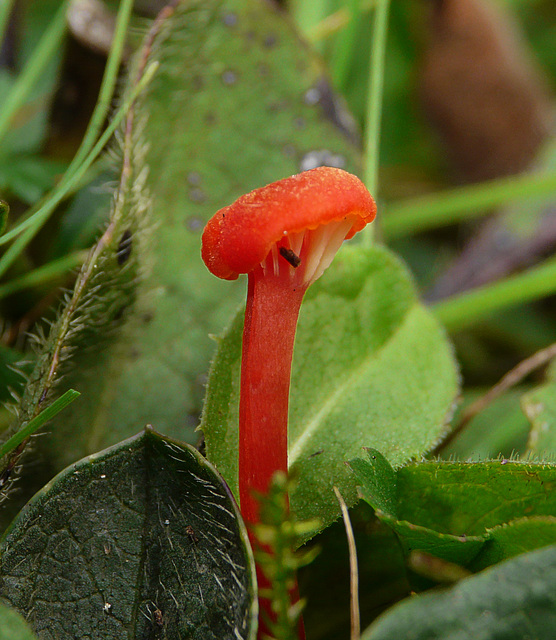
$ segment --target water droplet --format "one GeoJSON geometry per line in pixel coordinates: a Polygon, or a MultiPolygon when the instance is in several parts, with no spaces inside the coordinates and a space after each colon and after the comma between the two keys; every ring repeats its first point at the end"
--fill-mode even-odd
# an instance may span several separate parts
{"type": "Polygon", "coordinates": [[[303,156],[300,162],[300,171],[304,171],[316,168],[320,166],[325,166],[337,168],[344,168],[346,163],[345,159],[342,155],[333,153],[331,151],[323,149],[325,150],[314,150],[307,153],[303,156]]]}
{"type": "Polygon", "coordinates": [[[186,225],[189,230],[195,233],[202,231],[204,227],[204,220],[199,216],[189,216],[186,221],[186,225]]]}
{"type": "Polygon", "coordinates": [[[313,106],[319,103],[321,96],[320,90],[316,87],[312,87],[305,93],[304,100],[307,105],[313,106]]]}
{"type": "Polygon", "coordinates": [[[234,27],[236,26],[238,22],[238,18],[237,14],[230,12],[231,13],[226,13],[223,17],[223,22],[226,26],[230,27],[234,27]]]}
{"type": "Polygon", "coordinates": [[[238,77],[236,72],[232,70],[227,70],[223,72],[221,77],[224,84],[228,86],[234,85],[237,81],[238,77]]]}

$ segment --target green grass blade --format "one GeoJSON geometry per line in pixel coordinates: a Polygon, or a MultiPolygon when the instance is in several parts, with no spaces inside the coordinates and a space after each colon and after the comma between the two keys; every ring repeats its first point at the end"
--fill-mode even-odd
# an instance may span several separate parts
{"type": "Polygon", "coordinates": [[[351,62],[352,62],[357,38],[357,32],[361,14],[361,5],[360,0],[348,0],[348,4],[347,9],[349,13],[349,21],[338,39],[337,50],[332,61],[332,75],[335,87],[341,91],[345,89],[351,62]]]}
{"type": "Polygon", "coordinates": [[[80,265],[84,260],[87,252],[79,251],[50,262],[17,278],[15,278],[0,286],[0,300],[14,293],[27,288],[50,282],[80,265]]]}
{"type": "MultiPolygon", "coordinates": [[[[93,148],[107,115],[117,81],[118,72],[121,63],[126,34],[133,5],[133,0],[122,0],[118,13],[114,37],[102,82],[98,100],[81,145],[62,179],[56,188],[14,228],[0,238],[0,245],[6,243],[36,224],[40,228],[61,200],[58,192],[63,191],[62,199],[69,191],[64,189],[67,181],[76,184],[73,180],[74,173],[78,172],[93,148]]],[[[17,251],[13,250],[12,255],[16,257],[34,235],[28,236],[17,245],[17,251]]]]}
{"type": "Polygon", "coordinates": [[[456,332],[473,325],[490,315],[508,308],[533,301],[556,293],[556,259],[551,259],[525,272],[461,294],[437,303],[433,307],[435,314],[450,332],[456,332]]]}
{"type": "MultiPolygon", "coordinates": [[[[109,125],[78,169],[73,172],[70,178],[62,180],[50,196],[47,203],[42,206],[34,215],[19,226],[20,232],[22,227],[24,233],[0,259],[0,277],[5,273],[26,245],[36,234],[57,205],[74,186],[80,182],[94,161],[111,138],[115,131],[126,114],[129,108],[139,94],[151,80],[157,68],[158,64],[154,63],[146,71],[144,75],[114,116],[109,125]]],[[[0,240],[0,244],[6,243],[6,238],[12,239],[11,232],[7,232],[0,240]]]]}
{"type": "Polygon", "coordinates": [[[12,8],[15,0],[3,0],[0,4],[0,43],[2,43],[4,39],[6,30],[11,13],[12,8]]]}
{"type": "Polygon", "coordinates": [[[556,173],[526,174],[501,178],[473,185],[451,189],[447,191],[411,199],[388,206],[387,213],[381,220],[384,237],[389,240],[487,215],[494,208],[518,200],[533,197],[550,195],[556,193],[556,173]]]}
{"type": "Polygon", "coordinates": [[[82,394],[72,389],[70,389],[39,414],[5,442],[0,448],[0,459],[13,451],[29,437],[82,394]]]}
{"type": "Polygon", "coordinates": [[[12,118],[25,102],[40,76],[52,58],[60,48],[66,29],[66,21],[65,16],[68,2],[66,0],[60,7],[42,37],[32,55],[0,109],[0,145],[10,129],[12,118]]]}

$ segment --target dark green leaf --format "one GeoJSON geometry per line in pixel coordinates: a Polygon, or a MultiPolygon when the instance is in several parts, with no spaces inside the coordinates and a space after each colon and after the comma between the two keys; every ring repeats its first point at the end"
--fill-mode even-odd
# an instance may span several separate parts
{"type": "Polygon", "coordinates": [[[522,640],[529,638],[536,640],[553,640],[556,624],[556,547],[552,546],[513,559],[491,568],[476,576],[463,580],[450,589],[412,597],[396,606],[379,619],[361,635],[361,640],[431,640],[458,640],[462,639],[485,640],[522,640]]]}
{"type": "MultiPolygon", "coordinates": [[[[355,482],[345,462],[361,454],[361,447],[372,445],[381,450],[395,467],[430,449],[443,432],[457,391],[458,378],[451,348],[437,322],[418,301],[410,279],[402,265],[384,248],[344,247],[326,274],[309,290],[301,311],[295,347],[291,389],[289,439],[289,462],[297,470],[299,481],[290,503],[300,519],[318,518],[326,525],[339,516],[339,507],[331,487],[335,484],[349,504],[356,501],[355,482]]],[[[237,318],[220,344],[209,380],[207,400],[202,426],[206,436],[207,452],[235,491],[237,482],[238,386],[241,351],[241,318],[237,318]]]]}
{"type": "Polygon", "coordinates": [[[61,473],[28,504],[1,540],[0,595],[12,606],[24,614],[40,638],[71,639],[89,637],[95,640],[156,638],[211,640],[254,638],[256,605],[253,562],[247,535],[232,497],[212,467],[193,448],[147,432],[75,464],[61,473]]]}

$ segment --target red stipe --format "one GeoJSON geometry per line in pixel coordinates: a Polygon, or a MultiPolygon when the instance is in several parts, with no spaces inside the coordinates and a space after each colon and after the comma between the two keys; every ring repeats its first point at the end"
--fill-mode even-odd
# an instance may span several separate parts
{"type": "MultiPolygon", "coordinates": [[[[376,206],[368,191],[357,177],[338,169],[319,167],[252,191],[216,213],[206,226],[203,235],[202,257],[211,272],[221,278],[233,280],[241,273],[249,274],[247,303],[243,338],[239,422],[239,491],[242,516],[249,526],[259,523],[259,506],[255,494],[266,494],[274,472],[288,470],[287,447],[288,406],[291,366],[297,320],[303,296],[308,286],[322,275],[344,240],[350,238],[375,218],[376,206]]],[[[260,607],[274,620],[269,601],[260,598],[260,607]]],[[[259,588],[267,588],[269,583],[258,568],[259,588]]],[[[262,639],[267,631],[261,623],[258,636],[262,639]]],[[[300,621],[299,638],[304,639],[303,621],[300,621]]],[[[298,598],[295,586],[293,603],[298,598]]]]}
{"type": "Polygon", "coordinates": [[[261,273],[253,272],[249,274],[247,302],[243,338],[243,349],[241,373],[239,455],[239,492],[242,515],[246,523],[255,524],[259,521],[257,500],[254,493],[266,494],[272,477],[276,471],[288,472],[287,442],[288,407],[291,365],[297,320],[306,287],[292,288],[288,280],[276,275],[263,276],[260,268],[261,273]]]}

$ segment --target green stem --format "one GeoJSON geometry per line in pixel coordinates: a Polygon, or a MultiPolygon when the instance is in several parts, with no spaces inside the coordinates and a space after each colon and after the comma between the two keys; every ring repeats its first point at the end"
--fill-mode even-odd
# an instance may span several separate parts
{"type": "Polygon", "coordinates": [[[494,208],[517,200],[554,194],[556,190],[556,172],[542,175],[534,174],[526,174],[493,180],[474,185],[457,188],[435,194],[411,199],[390,205],[381,220],[382,228],[385,238],[390,240],[430,229],[448,225],[486,215],[494,208]]]}
{"type": "Polygon", "coordinates": [[[66,28],[66,18],[67,0],[60,7],[46,30],[28,62],[9,93],[0,110],[0,145],[11,127],[13,117],[25,102],[40,76],[54,55],[59,51],[66,28]]]}
{"type": "Polygon", "coordinates": [[[466,328],[480,321],[491,314],[556,293],[556,259],[551,259],[525,272],[461,294],[437,303],[432,307],[436,315],[449,331],[456,332],[466,328]]]}
{"type": "MultiPolygon", "coordinates": [[[[370,71],[364,146],[365,152],[365,166],[363,180],[371,193],[376,199],[378,194],[378,177],[381,121],[382,115],[385,58],[390,0],[378,0],[375,11],[372,35],[370,71]]],[[[373,232],[370,225],[363,231],[365,244],[370,244],[373,232]]]]}

